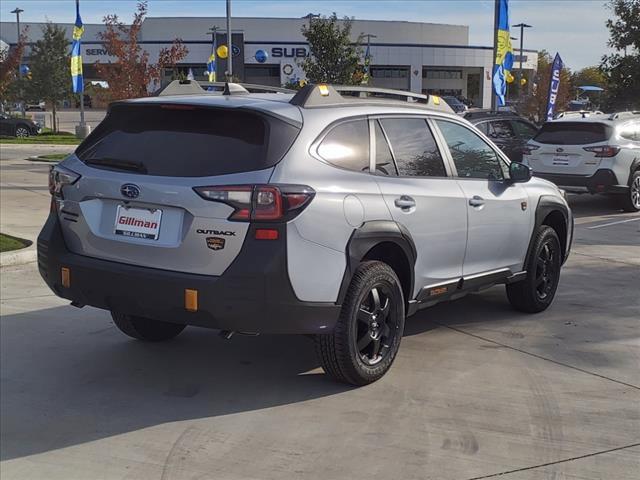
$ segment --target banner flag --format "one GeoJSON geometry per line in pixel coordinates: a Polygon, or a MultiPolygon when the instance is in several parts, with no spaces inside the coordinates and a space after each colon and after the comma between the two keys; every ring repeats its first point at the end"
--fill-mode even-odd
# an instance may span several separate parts
{"type": "Polygon", "coordinates": [[[76,19],[72,34],[73,42],[72,42],[70,67],[72,79],[72,87],[73,93],[81,93],[84,91],[84,87],[81,50],[81,39],[84,32],[84,29],[79,10],[79,1],[76,1],[76,19]]]}
{"type": "Polygon", "coordinates": [[[496,57],[494,60],[493,74],[492,81],[494,94],[497,96],[500,106],[505,106],[505,101],[506,89],[507,83],[512,76],[510,72],[513,66],[514,57],[509,28],[509,21],[508,0],[497,0],[496,7],[498,9],[497,42],[496,57]]]}
{"type": "Polygon", "coordinates": [[[546,121],[551,121],[553,118],[554,111],[560,84],[561,75],[561,71],[563,67],[563,62],[559,54],[556,53],[551,69],[546,115],[546,121]]]}

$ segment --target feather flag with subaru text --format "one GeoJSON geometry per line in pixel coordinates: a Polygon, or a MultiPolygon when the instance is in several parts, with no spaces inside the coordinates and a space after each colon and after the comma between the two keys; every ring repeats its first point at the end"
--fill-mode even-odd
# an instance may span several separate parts
{"type": "Polygon", "coordinates": [[[72,79],[72,87],[73,93],[81,93],[84,91],[83,70],[81,48],[81,39],[84,32],[84,27],[80,16],[79,7],[79,1],[76,1],[76,19],[72,35],[73,41],[72,43],[70,67],[72,79]]]}
{"type": "Polygon", "coordinates": [[[563,66],[563,62],[559,54],[556,53],[552,66],[551,71],[547,105],[546,116],[546,120],[549,121],[553,120],[554,111],[561,80],[561,73],[563,66]]]}
{"type": "Polygon", "coordinates": [[[496,52],[496,58],[494,59],[493,76],[492,81],[494,93],[497,96],[500,106],[504,106],[506,93],[507,83],[513,80],[510,72],[513,66],[514,60],[509,28],[509,11],[508,0],[496,0],[496,7],[498,15],[496,38],[497,45],[496,52]]]}

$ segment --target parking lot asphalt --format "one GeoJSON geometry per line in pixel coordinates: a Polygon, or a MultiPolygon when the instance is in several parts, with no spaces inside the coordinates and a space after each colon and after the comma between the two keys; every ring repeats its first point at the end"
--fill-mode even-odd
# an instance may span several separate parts
{"type": "MultiPolygon", "coordinates": [[[[531,316],[510,309],[501,286],[423,311],[409,319],[398,357],[391,371],[381,381],[363,388],[344,387],[325,378],[315,358],[311,339],[291,336],[234,337],[226,342],[213,331],[191,327],[169,344],[145,344],[126,338],[113,326],[108,313],[88,307],[77,309],[52,294],[40,279],[34,263],[1,270],[0,373],[0,477],[4,479],[239,479],[486,479],[638,479],[640,467],[640,215],[622,213],[605,197],[573,196],[569,199],[577,219],[573,251],[563,270],[556,301],[548,311],[531,316]]],[[[46,181],[46,170],[15,161],[4,163],[1,216],[12,215],[4,174],[12,171],[15,186],[33,186],[46,181]]]]}

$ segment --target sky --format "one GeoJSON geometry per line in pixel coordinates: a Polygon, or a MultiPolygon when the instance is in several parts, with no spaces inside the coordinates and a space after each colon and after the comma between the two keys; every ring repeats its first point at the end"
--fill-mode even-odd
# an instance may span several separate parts
{"type": "MultiPolygon", "coordinates": [[[[402,1],[368,0],[343,1],[331,0],[314,1],[304,0],[232,0],[232,16],[301,17],[309,13],[329,14],[335,11],[338,15],[373,20],[404,20],[463,25],[469,25],[470,44],[488,46],[492,44],[493,0],[406,0],[402,1]]],[[[601,57],[610,51],[607,46],[608,34],[605,24],[611,13],[603,0],[510,0],[510,24],[526,23],[534,26],[525,32],[524,49],[545,49],[553,55],[556,51],[560,53],[566,66],[574,70],[598,64],[601,57]]],[[[0,0],[0,18],[4,21],[11,21],[16,17],[10,13],[17,5],[24,10],[20,20],[36,22],[47,21],[71,23],[75,20],[75,0],[0,0]]],[[[149,0],[149,16],[225,16],[225,0],[149,0]]],[[[137,2],[130,0],[81,0],[81,12],[84,23],[100,23],[105,14],[116,13],[125,21],[131,18],[137,2]]],[[[519,38],[519,29],[512,29],[511,36],[519,38]]],[[[518,39],[513,47],[520,46],[518,39]]]]}

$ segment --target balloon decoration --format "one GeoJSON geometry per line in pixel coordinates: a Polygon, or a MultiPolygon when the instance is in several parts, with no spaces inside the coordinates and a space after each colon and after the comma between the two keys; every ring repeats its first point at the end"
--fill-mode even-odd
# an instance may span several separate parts
{"type": "Polygon", "coordinates": [[[225,45],[220,45],[217,49],[216,51],[218,58],[225,59],[228,57],[228,47],[225,45]]]}
{"type": "Polygon", "coordinates": [[[26,75],[30,73],[30,69],[28,65],[23,64],[21,65],[20,66],[20,72],[22,75],[26,75]]]}
{"type": "Polygon", "coordinates": [[[264,63],[266,62],[268,58],[268,53],[261,49],[257,51],[255,55],[255,58],[258,63],[264,63]]]}
{"type": "Polygon", "coordinates": [[[514,79],[513,75],[509,72],[508,71],[506,78],[507,83],[513,83],[514,79]]]}
{"type": "Polygon", "coordinates": [[[527,82],[526,78],[521,78],[520,83],[521,86],[525,86],[527,83],[527,82]]]}

